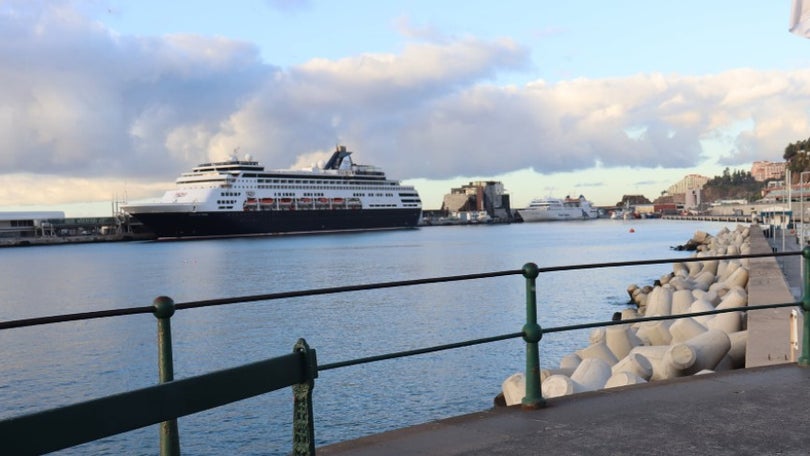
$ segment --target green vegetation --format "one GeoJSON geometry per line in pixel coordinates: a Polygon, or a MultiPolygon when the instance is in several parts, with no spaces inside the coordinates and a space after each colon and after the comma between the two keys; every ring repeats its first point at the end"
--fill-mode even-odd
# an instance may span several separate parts
{"type": "Polygon", "coordinates": [[[791,143],[786,146],[783,157],[787,163],[787,168],[793,173],[797,175],[802,172],[810,170],[810,155],[808,155],[808,151],[810,148],[810,138],[807,139],[794,142],[796,143],[791,143]]]}
{"type": "Polygon", "coordinates": [[[765,183],[756,181],[749,171],[737,170],[732,171],[728,168],[725,168],[721,176],[716,176],[709,180],[704,186],[701,192],[701,199],[705,202],[711,202],[719,200],[740,199],[744,199],[748,201],[753,201],[761,198],[761,192],[765,183]]]}

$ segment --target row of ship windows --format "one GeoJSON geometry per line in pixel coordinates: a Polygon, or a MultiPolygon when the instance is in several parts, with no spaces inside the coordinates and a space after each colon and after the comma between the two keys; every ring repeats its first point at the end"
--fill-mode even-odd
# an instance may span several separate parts
{"type": "MultiPolygon", "coordinates": [[[[296,180],[274,179],[258,179],[257,182],[262,183],[298,184],[311,185],[333,185],[336,183],[343,185],[356,185],[358,182],[353,182],[337,180],[296,180]]],[[[373,182],[372,185],[378,186],[391,185],[396,185],[394,182],[373,182]]]]}
{"type": "Polygon", "coordinates": [[[384,193],[386,194],[380,193],[371,193],[367,194],[363,193],[353,193],[354,198],[355,197],[363,197],[367,196],[372,197],[383,197],[383,196],[388,197],[392,197],[395,196],[391,193],[384,193]]]}
{"type": "MultiPolygon", "coordinates": [[[[353,193],[352,197],[363,197],[367,196],[372,197],[393,197],[393,193],[371,193],[367,194],[363,193],[353,193]]],[[[297,195],[292,192],[275,192],[273,196],[280,197],[294,197],[297,195]]],[[[324,197],[323,193],[304,192],[303,197],[324,197]]],[[[224,197],[229,196],[237,196],[241,195],[241,192],[222,192],[220,195],[224,197]]],[[[236,204],[237,200],[217,200],[217,204],[236,204]]],[[[418,199],[402,199],[402,202],[414,202],[418,203],[422,201],[418,199]]],[[[400,194],[400,196],[419,196],[415,194],[400,194]]]]}
{"type": "MultiPolygon", "coordinates": [[[[394,204],[370,204],[369,207],[376,207],[380,208],[385,207],[395,208],[398,206],[394,204]]],[[[233,209],[233,206],[227,206],[221,205],[217,208],[223,210],[229,210],[233,209]]],[[[403,204],[403,207],[418,207],[418,205],[416,204],[403,204]]]]}
{"type": "MultiPolygon", "coordinates": [[[[258,188],[263,189],[286,188],[307,189],[330,190],[380,190],[381,185],[371,186],[367,184],[363,186],[358,186],[347,184],[339,186],[328,186],[318,185],[319,186],[308,185],[234,185],[230,182],[217,179],[210,181],[198,181],[194,182],[184,181],[178,181],[178,184],[182,184],[188,188],[211,188],[211,186],[201,185],[207,182],[214,182],[218,183],[217,187],[224,188],[258,188]],[[197,186],[192,185],[197,184],[197,186]]],[[[415,196],[415,194],[409,193],[404,193],[399,196],[415,196]]],[[[239,196],[240,192],[233,192],[230,196],[239,196]]],[[[399,185],[395,183],[388,184],[386,185],[395,186],[399,185]]]]}
{"type": "Polygon", "coordinates": [[[349,187],[327,186],[305,186],[275,185],[260,185],[262,184],[251,187],[237,187],[240,188],[255,188],[264,189],[289,188],[306,189],[310,190],[314,189],[319,190],[379,190],[379,188],[371,187],[349,187]]]}
{"type": "Polygon", "coordinates": [[[356,181],[336,180],[296,180],[274,179],[241,179],[230,177],[224,178],[220,177],[212,178],[196,178],[192,177],[189,179],[178,179],[177,184],[188,184],[212,182],[221,183],[238,183],[243,184],[247,183],[272,184],[285,184],[285,186],[294,185],[305,185],[309,186],[318,185],[339,185],[343,187],[353,185],[368,185],[378,187],[398,186],[398,182],[382,181],[372,181],[360,180],[356,181]]]}

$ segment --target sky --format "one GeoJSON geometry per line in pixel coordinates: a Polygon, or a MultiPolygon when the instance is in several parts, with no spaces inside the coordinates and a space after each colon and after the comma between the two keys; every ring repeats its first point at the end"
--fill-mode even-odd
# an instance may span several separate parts
{"type": "Polygon", "coordinates": [[[270,169],[302,168],[327,158],[338,143],[348,146],[355,162],[382,167],[390,177],[416,186],[426,209],[438,209],[448,190],[478,180],[500,180],[510,195],[513,208],[525,207],[533,197],[583,195],[598,205],[614,205],[626,194],[642,194],[652,200],[687,174],[720,175],[725,169],[749,171],[753,160],[781,161],[786,144],[810,137],[810,40],[788,33],[791,1],[731,0],[660,2],[632,0],[562,2],[546,0],[456,1],[257,0],[213,1],[0,0],[0,211],[61,210],[69,217],[110,216],[113,201],[151,201],[173,186],[178,175],[203,162],[248,154],[270,169]]]}

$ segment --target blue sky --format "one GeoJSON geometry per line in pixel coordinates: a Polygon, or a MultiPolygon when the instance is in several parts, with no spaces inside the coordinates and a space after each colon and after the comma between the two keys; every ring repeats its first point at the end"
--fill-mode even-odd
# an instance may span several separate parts
{"type": "Polygon", "coordinates": [[[623,194],[643,194],[651,200],[686,174],[718,175],[725,167],[748,170],[753,160],[780,161],[786,144],[810,136],[810,41],[788,33],[790,1],[735,0],[660,2],[620,0],[609,2],[510,1],[413,1],[405,2],[258,0],[234,1],[0,1],[0,155],[0,210],[65,210],[69,216],[107,215],[114,196],[132,201],[159,197],[179,174],[201,161],[224,158],[237,147],[271,168],[300,167],[324,158],[338,141],[355,151],[355,161],[382,167],[392,176],[416,185],[427,208],[439,208],[444,192],[475,179],[503,180],[515,207],[524,207],[533,196],[583,194],[602,206],[616,203],[623,194]]]}

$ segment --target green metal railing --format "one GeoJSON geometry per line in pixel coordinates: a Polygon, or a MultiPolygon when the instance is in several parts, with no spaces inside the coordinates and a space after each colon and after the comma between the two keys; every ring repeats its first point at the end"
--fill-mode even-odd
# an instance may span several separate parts
{"type": "MultiPolygon", "coordinates": [[[[541,273],[600,268],[802,255],[804,292],[802,301],[745,307],[745,311],[800,306],[805,314],[810,310],[810,246],[800,252],[789,252],[588,264],[542,268],[531,262],[516,270],[287,292],[178,303],[163,295],[155,299],[152,306],[73,314],[0,322],[0,330],[71,321],[150,313],[157,318],[159,377],[158,385],[0,421],[0,448],[7,454],[39,454],[63,449],[143,427],[160,423],[160,455],[180,455],[180,445],[177,418],[292,386],[294,399],[293,455],[311,455],[315,454],[312,394],[315,379],[321,371],[523,337],[526,344],[526,390],[521,407],[528,409],[540,408],[545,403],[540,390],[539,342],[544,334],[641,322],[675,319],[741,311],[737,308],[664,316],[656,316],[617,321],[613,320],[548,328],[541,328],[537,321],[536,280],[541,273]],[[302,338],[296,343],[291,354],[233,368],[174,381],[170,319],[177,310],[259,301],[446,282],[480,279],[520,274],[525,278],[526,321],[520,332],[327,364],[318,365],[315,351],[302,338]]],[[[804,319],[802,351],[797,365],[810,367],[810,317],[804,319]]]]}

